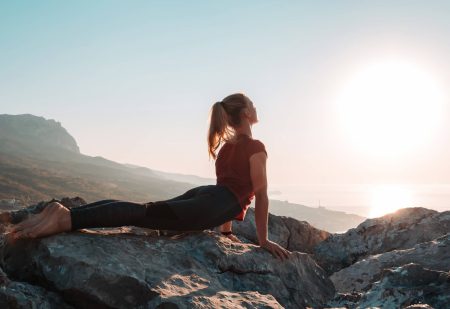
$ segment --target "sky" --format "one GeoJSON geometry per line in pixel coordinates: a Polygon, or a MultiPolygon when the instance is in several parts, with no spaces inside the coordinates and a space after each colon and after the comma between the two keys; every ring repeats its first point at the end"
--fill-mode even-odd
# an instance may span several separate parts
{"type": "Polygon", "coordinates": [[[260,121],[252,127],[253,137],[264,142],[268,153],[267,170],[269,184],[346,184],[379,183],[450,184],[449,98],[450,94],[450,1],[151,1],[0,1],[0,114],[32,114],[59,121],[76,140],[82,153],[159,170],[215,178],[214,162],[208,158],[206,139],[209,110],[213,103],[232,93],[243,92],[254,102],[260,121]]]}

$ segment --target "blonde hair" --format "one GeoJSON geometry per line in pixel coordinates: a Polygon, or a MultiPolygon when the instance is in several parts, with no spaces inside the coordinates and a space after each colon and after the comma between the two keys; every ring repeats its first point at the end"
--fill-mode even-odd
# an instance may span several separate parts
{"type": "Polygon", "coordinates": [[[207,135],[208,145],[208,152],[209,156],[216,160],[216,151],[222,142],[228,141],[234,137],[235,132],[234,127],[241,125],[241,113],[248,105],[248,99],[243,93],[235,93],[226,97],[221,101],[214,103],[210,110],[208,137],[207,135]]]}

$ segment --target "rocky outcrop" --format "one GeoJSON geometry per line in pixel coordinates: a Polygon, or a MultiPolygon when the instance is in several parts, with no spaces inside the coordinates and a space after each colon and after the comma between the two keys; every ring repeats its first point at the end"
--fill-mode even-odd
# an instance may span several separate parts
{"type": "Polygon", "coordinates": [[[69,309],[73,307],[66,304],[58,294],[48,291],[44,288],[23,282],[18,282],[10,280],[4,272],[0,268],[0,308],[10,308],[25,309],[32,308],[55,309],[69,309]]]}
{"type": "Polygon", "coordinates": [[[375,282],[366,293],[340,294],[332,301],[328,303],[328,307],[365,308],[431,308],[450,308],[450,273],[441,271],[432,270],[425,268],[420,265],[411,263],[400,267],[388,268],[382,272],[380,280],[375,282]]]}
{"type": "Polygon", "coordinates": [[[356,228],[343,235],[332,236],[317,246],[322,265],[326,265],[329,272],[341,269],[330,276],[338,292],[336,296],[327,306],[332,307],[361,308],[450,308],[450,239],[449,212],[438,212],[421,208],[411,209],[403,209],[395,213],[380,218],[368,220],[356,228]],[[353,264],[341,270],[347,263],[352,263],[353,259],[358,261],[353,264]],[[331,250],[326,255],[322,254],[326,249],[331,250]]]}
{"type": "MultiPolygon", "coordinates": [[[[305,222],[298,222],[294,219],[271,215],[270,226],[274,240],[280,239],[294,251],[290,259],[282,262],[265,250],[254,244],[235,229],[234,230],[244,242],[238,244],[211,230],[191,232],[161,231],[129,226],[110,228],[87,229],[38,239],[21,240],[13,244],[0,243],[0,260],[10,286],[20,287],[32,296],[29,301],[32,306],[54,308],[77,307],[108,308],[215,308],[219,307],[300,308],[320,306],[332,298],[335,292],[333,284],[327,277],[325,273],[307,253],[295,252],[292,248],[310,248],[330,234],[313,228],[305,222]]],[[[8,218],[14,223],[20,222],[30,215],[41,211],[52,201],[39,203],[23,209],[2,214],[2,218],[8,218]]],[[[71,199],[62,199],[61,203],[70,208],[85,204],[84,200],[78,197],[71,199]]],[[[0,297],[0,302],[10,300],[10,294],[4,292],[0,297]]],[[[252,229],[240,225],[244,232],[252,229]]],[[[18,293],[18,302],[22,298],[18,293]]]]}
{"type": "MultiPolygon", "coordinates": [[[[331,234],[325,231],[315,228],[305,221],[299,221],[289,217],[281,216],[277,216],[269,213],[268,226],[268,238],[278,243],[289,250],[312,253],[315,246],[329,237],[331,234]]],[[[256,244],[258,244],[254,212],[254,208],[248,208],[244,221],[233,221],[233,230],[235,234],[242,236],[256,244]]]]}
{"type": "Polygon", "coordinates": [[[429,269],[445,271],[450,271],[450,233],[432,241],[419,244],[410,249],[398,250],[394,250],[386,253],[370,256],[356,263],[333,274],[330,278],[333,282],[338,292],[359,292],[365,290],[374,282],[379,281],[385,269],[388,268],[413,263],[420,265],[429,269]]]}
{"type": "Polygon", "coordinates": [[[343,234],[333,234],[315,247],[314,252],[316,261],[330,274],[349,266],[361,259],[372,255],[387,252],[398,249],[405,249],[410,248],[417,244],[429,241],[446,234],[450,232],[450,211],[441,212],[419,207],[414,208],[405,208],[379,218],[371,219],[366,220],[355,228],[350,230],[343,234]]]}
{"type": "Polygon", "coordinates": [[[136,235],[137,227],[133,231],[121,229],[94,229],[60,234],[33,240],[22,240],[3,248],[2,265],[6,273],[14,280],[40,286],[61,296],[65,303],[76,307],[151,308],[215,308],[219,307],[304,308],[308,306],[317,307],[334,296],[333,284],[308,253],[294,252],[289,260],[282,262],[263,249],[253,244],[236,243],[212,231],[189,233],[176,237],[157,237],[136,235]]]}
{"type": "MultiPolygon", "coordinates": [[[[212,230],[192,232],[160,231],[129,226],[114,228],[89,229],[33,240],[20,241],[13,245],[0,246],[1,265],[9,277],[4,276],[11,287],[0,292],[0,304],[15,295],[17,304],[25,298],[20,295],[30,295],[30,306],[49,308],[60,307],[127,308],[131,307],[146,308],[301,308],[322,306],[356,308],[374,307],[393,308],[446,308],[449,299],[450,237],[449,212],[438,212],[422,208],[408,208],[380,218],[368,220],[344,234],[332,234],[316,229],[306,222],[269,214],[269,238],[294,252],[289,260],[282,262],[257,245],[254,210],[250,207],[244,222],[233,221],[233,229],[243,243],[236,243],[212,230]],[[330,277],[314,260],[318,260],[329,271],[330,277]],[[335,285],[338,292],[335,296],[335,285]]],[[[30,215],[41,211],[50,202],[43,202],[0,216],[18,222],[30,215]]],[[[79,197],[60,201],[67,207],[76,207],[86,203],[79,197]]]]}

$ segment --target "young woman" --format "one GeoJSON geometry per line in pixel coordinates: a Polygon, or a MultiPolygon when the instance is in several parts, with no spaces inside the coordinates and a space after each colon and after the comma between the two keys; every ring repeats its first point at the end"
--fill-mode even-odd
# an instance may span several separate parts
{"type": "Polygon", "coordinates": [[[208,137],[208,153],[215,161],[217,181],[216,185],[206,185],[193,188],[181,195],[168,200],[145,203],[138,203],[116,200],[103,200],[70,209],[57,202],[50,203],[43,211],[30,217],[14,226],[9,237],[13,240],[21,238],[34,238],[86,228],[101,227],[111,227],[131,225],[154,229],[173,230],[203,230],[220,226],[221,233],[235,241],[239,240],[231,234],[232,220],[243,221],[251,201],[255,196],[255,220],[259,245],[281,259],[288,258],[291,252],[268,239],[268,203],[266,169],[267,152],[263,143],[252,138],[251,126],[258,121],[257,113],[252,101],[242,93],[235,93],[214,104],[211,109],[208,137]],[[223,142],[223,146],[216,156],[216,151],[223,142]]]}

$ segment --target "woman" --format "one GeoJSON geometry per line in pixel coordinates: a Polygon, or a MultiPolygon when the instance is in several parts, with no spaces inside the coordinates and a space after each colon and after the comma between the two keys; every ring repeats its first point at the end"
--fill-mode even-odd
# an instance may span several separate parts
{"type": "Polygon", "coordinates": [[[208,135],[208,154],[215,159],[217,184],[196,187],[177,197],[167,200],[142,204],[117,200],[104,200],[69,209],[57,202],[50,203],[41,213],[36,214],[14,226],[9,236],[13,240],[21,238],[34,238],[91,227],[111,227],[129,225],[139,226],[153,229],[174,230],[203,230],[220,226],[221,233],[238,242],[238,239],[231,234],[232,220],[243,221],[252,199],[256,196],[255,217],[259,245],[283,260],[289,257],[290,252],[268,239],[268,205],[266,167],[267,152],[262,142],[252,139],[251,126],[258,121],[256,110],[251,100],[243,94],[237,93],[228,96],[223,100],[214,104],[210,112],[210,123],[208,135]],[[224,143],[218,154],[215,152],[224,141],[224,143]]]}

